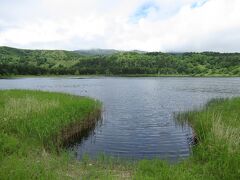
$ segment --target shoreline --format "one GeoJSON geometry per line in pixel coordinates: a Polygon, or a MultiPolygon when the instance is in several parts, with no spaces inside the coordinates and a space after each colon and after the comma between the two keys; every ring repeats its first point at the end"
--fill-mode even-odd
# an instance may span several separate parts
{"type": "Polygon", "coordinates": [[[140,77],[138,78],[145,77],[166,77],[183,78],[187,77],[192,78],[239,78],[240,76],[224,75],[167,75],[143,74],[139,74],[131,75],[133,74],[115,75],[108,75],[100,74],[98,75],[22,75],[4,76],[0,76],[0,80],[3,79],[9,79],[28,78],[69,78],[73,77],[77,79],[77,78],[81,79],[82,78],[92,78],[111,77],[124,77],[135,78],[140,77]]]}
{"type": "Polygon", "coordinates": [[[180,113],[179,122],[185,122],[190,123],[197,137],[198,141],[197,145],[193,147],[193,154],[188,158],[176,164],[171,164],[160,159],[144,160],[140,160],[136,162],[123,161],[105,156],[101,156],[96,160],[92,160],[86,156],[80,161],[76,160],[72,154],[63,148],[60,142],[71,139],[83,129],[92,126],[96,121],[91,117],[96,117],[99,111],[100,104],[90,105],[94,102],[87,98],[60,93],[54,93],[39,91],[11,90],[1,90],[0,101],[1,122],[0,127],[4,129],[0,134],[0,139],[1,143],[0,150],[0,173],[6,178],[43,178],[48,179],[71,178],[104,179],[108,178],[115,179],[146,179],[148,178],[157,179],[237,179],[240,175],[239,167],[240,161],[240,113],[239,109],[240,105],[240,98],[218,99],[209,101],[203,108],[199,110],[180,113]],[[89,120],[85,126],[77,122],[83,122],[89,120]],[[57,140],[53,141],[52,137],[56,137],[56,131],[58,134],[57,140]],[[79,103],[81,99],[86,103],[79,103]],[[31,117],[31,121],[26,121],[31,117]],[[60,147],[56,149],[56,144],[60,147]],[[82,108],[78,109],[80,104],[82,108]],[[65,117],[59,120],[63,116],[65,117]]]}

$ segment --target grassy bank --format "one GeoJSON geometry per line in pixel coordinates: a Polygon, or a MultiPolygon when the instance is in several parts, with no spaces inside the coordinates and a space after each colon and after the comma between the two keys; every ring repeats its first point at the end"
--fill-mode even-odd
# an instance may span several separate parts
{"type": "Polygon", "coordinates": [[[56,148],[56,135],[71,124],[88,120],[88,114],[100,108],[100,104],[92,99],[61,94],[36,91],[26,91],[13,90],[9,91],[0,91],[0,179],[33,179],[37,178],[44,179],[147,179],[240,179],[240,98],[212,101],[204,108],[200,111],[189,112],[179,115],[180,121],[187,121],[193,126],[198,140],[198,145],[193,148],[193,155],[188,159],[177,164],[171,165],[158,159],[154,160],[144,160],[137,162],[124,162],[120,160],[108,158],[104,156],[100,156],[98,160],[91,161],[86,157],[81,161],[76,161],[72,155],[61,148],[60,153],[56,148]]]}
{"type": "Polygon", "coordinates": [[[96,116],[102,106],[99,102],[89,98],[73,96],[59,93],[55,93],[36,91],[12,90],[8,90],[6,91],[0,91],[0,175],[0,179],[33,179],[37,178],[46,179],[64,179],[83,175],[87,176],[86,168],[86,164],[81,164],[75,161],[73,157],[62,149],[60,151],[55,147],[59,146],[59,141],[63,140],[63,134],[71,124],[76,125],[85,125],[92,120],[90,116],[96,116]]]}
{"type": "Polygon", "coordinates": [[[138,166],[136,172],[137,179],[153,178],[154,179],[240,179],[240,98],[232,98],[234,99],[214,100],[208,103],[206,107],[200,111],[187,112],[179,115],[180,121],[184,121],[189,122],[192,126],[198,139],[198,144],[193,149],[193,156],[187,160],[176,165],[170,165],[159,160],[149,161],[141,161],[138,166]]]}

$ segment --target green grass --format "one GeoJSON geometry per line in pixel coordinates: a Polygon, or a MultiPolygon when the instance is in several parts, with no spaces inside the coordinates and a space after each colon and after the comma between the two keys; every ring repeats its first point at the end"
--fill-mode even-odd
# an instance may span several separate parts
{"type": "Polygon", "coordinates": [[[179,115],[179,121],[184,121],[190,123],[194,129],[198,139],[198,145],[193,147],[193,155],[186,160],[175,164],[171,164],[157,159],[153,160],[143,160],[136,162],[125,161],[108,157],[102,155],[96,160],[91,160],[86,156],[80,161],[75,160],[73,155],[62,148],[60,152],[55,149],[56,142],[54,137],[64,128],[70,124],[78,122],[84,122],[88,114],[101,106],[100,103],[89,98],[73,96],[59,93],[53,93],[37,91],[11,90],[6,91],[0,91],[0,179],[240,179],[240,98],[210,101],[206,107],[199,111],[187,112],[179,115]]]}

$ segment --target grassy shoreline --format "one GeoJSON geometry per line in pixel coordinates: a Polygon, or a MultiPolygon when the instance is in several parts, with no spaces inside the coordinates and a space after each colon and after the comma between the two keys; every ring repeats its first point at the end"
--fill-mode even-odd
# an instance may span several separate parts
{"type": "Polygon", "coordinates": [[[101,74],[97,74],[95,75],[16,75],[4,76],[0,76],[0,79],[8,79],[27,78],[66,78],[70,77],[79,78],[91,78],[110,77],[179,77],[179,78],[183,77],[202,78],[235,78],[240,77],[240,76],[236,75],[237,76],[224,74],[206,75],[186,75],[172,74],[174,75],[166,74],[127,74],[111,75],[101,74]]]}
{"type": "Polygon", "coordinates": [[[67,174],[66,170],[61,169],[64,167],[67,169],[69,154],[58,148],[62,142],[80,132],[82,127],[86,128],[94,123],[93,121],[97,118],[101,108],[101,104],[99,101],[85,97],[81,97],[60,93],[54,93],[39,91],[17,90],[1,90],[0,93],[0,155],[0,179],[13,179],[52,178],[65,177],[67,174]],[[76,129],[73,135],[68,128],[72,123],[76,129]]]}
{"type": "Polygon", "coordinates": [[[56,149],[56,144],[52,137],[59,133],[65,127],[71,127],[70,124],[88,120],[86,115],[101,107],[100,103],[91,99],[58,93],[53,93],[37,91],[13,90],[5,90],[0,92],[0,179],[78,179],[81,177],[83,179],[240,179],[240,98],[210,101],[204,108],[198,111],[187,112],[179,115],[179,121],[190,123],[195,130],[198,140],[198,145],[193,147],[193,155],[187,159],[183,161],[173,165],[158,159],[150,160],[142,160],[138,162],[129,162],[102,156],[97,160],[93,161],[86,158],[79,162],[75,160],[73,155],[63,149],[59,152],[56,149]]]}
{"type": "Polygon", "coordinates": [[[179,114],[178,121],[185,123],[190,123],[196,134],[199,143],[193,147],[193,155],[186,160],[175,165],[170,165],[159,160],[151,161],[148,160],[140,162],[137,168],[136,173],[137,179],[146,179],[150,178],[157,179],[227,179],[225,180],[234,179],[240,179],[240,98],[234,98],[230,99],[218,99],[212,100],[202,109],[198,111],[192,111],[179,114]]]}

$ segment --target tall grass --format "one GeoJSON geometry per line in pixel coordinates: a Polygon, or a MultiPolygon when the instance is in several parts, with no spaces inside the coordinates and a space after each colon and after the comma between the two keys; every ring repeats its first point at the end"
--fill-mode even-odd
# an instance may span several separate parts
{"type": "MultiPolygon", "coordinates": [[[[84,125],[89,119],[91,112],[98,111],[101,107],[101,102],[88,98],[75,96],[59,93],[55,93],[36,91],[14,90],[6,90],[4,91],[0,91],[0,171],[0,179],[33,179],[38,178],[45,179],[68,177],[68,166],[72,159],[70,155],[63,150],[57,153],[54,147],[57,143],[55,141],[60,132],[71,124],[77,124],[84,125]]],[[[73,164],[77,164],[74,160],[73,164]]]]}
{"type": "Polygon", "coordinates": [[[69,151],[62,149],[56,149],[55,146],[58,145],[56,141],[56,137],[67,131],[72,129],[76,130],[75,126],[89,126],[88,121],[91,121],[94,115],[98,115],[98,113],[94,114],[93,112],[98,112],[101,107],[101,102],[88,98],[75,96],[59,93],[54,93],[38,91],[14,90],[7,90],[5,91],[0,91],[0,180],[11,179],[61,179],[128,179],[132,176],[134,166],[132,164],[103,156],[97,160],[93,162],[90,159],[86,158],[79,162],[75,158],[69,151]]]}
{"type": "Polygon", "coordinates": [[[88,115],[93,111],[100,107],[100,103],[96,101],[89,98],[73,96],[59,93],[54,93],[34,91],[21,91],[11,90],[9,91],[1,91],[0,96],[1,101],[0,110],[0,127],[2,131],[6,133],[10,133],[22,138],[32,138],[36,141],[42,143],[50,141],[49,138],[57,134],[58,132],[71,123],[84,121],[88,115]]]}

